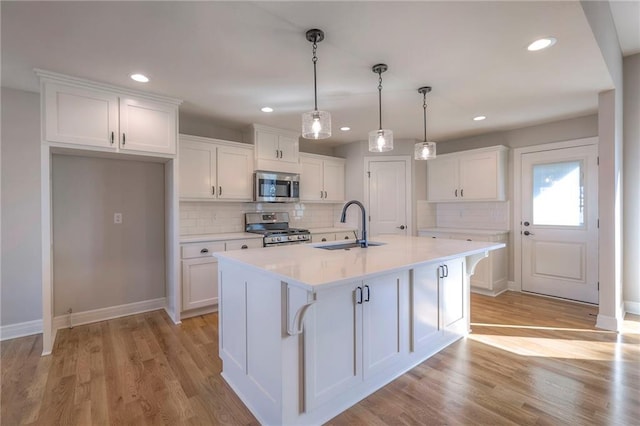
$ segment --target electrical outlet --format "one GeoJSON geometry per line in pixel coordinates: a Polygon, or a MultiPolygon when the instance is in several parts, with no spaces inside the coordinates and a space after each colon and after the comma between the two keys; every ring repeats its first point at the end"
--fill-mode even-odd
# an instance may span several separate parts
{"type": "Polygon", "coordinates": [[[122,224],[123,218],[122,213],[114,213],[114,224],[122,224]]]}

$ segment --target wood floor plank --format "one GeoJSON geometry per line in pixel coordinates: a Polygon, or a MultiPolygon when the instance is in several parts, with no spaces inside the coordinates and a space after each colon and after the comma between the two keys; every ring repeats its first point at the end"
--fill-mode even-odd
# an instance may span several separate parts
{"type": "MultiPolygon", "coordinates": [[[[327,423],[331,425],[459,425],[480,424],[503,425],[640,425],[640,317],[628,315],[623,335],[594,328],[597,307],[524,294],[508,292],[495,298],[475,295],[471,298],[472,334],[432,357],[327,423]]],[[[216,425],[258,425],[257,421],[220,376],[222,366],[218,354],[218,315],[211,314],[185,319],[180,326],[175,326],[163,310],[60,330],[52,356],[41,357],[42,336],[31,336],[2,342],[0,349],[1,370],[0,421],[2,425],[216,425]]]]}

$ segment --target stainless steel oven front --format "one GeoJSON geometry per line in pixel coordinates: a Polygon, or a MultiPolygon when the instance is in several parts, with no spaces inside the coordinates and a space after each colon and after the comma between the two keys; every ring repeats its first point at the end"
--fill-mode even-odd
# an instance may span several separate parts
{"type": "Polygon", "coordinates": [[[256,171],[254,175],[254,200],[257,202],[299,202],[299,174],[264,171],[256,171]]]}

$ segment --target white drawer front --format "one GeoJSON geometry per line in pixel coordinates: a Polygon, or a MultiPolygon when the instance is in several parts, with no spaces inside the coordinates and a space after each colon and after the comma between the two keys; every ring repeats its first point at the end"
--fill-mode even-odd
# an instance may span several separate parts
{"type": "Polygon", "coordinates": [[[263,241],[260,237],[256,239],[252,239],[232,240],[226,242],[226,251],[245,249],[255,248],[259,248],[263,247],[263,241]]]}
{"type": "Polygon", "coordinates": [[[225,251],[225,242],[207,242],[205,243],[201,243],[183,244],[181,247],[181,255],[182,259],[194,258],[201,257],[210,257],[214,252],[218,252],[225,251]]]}

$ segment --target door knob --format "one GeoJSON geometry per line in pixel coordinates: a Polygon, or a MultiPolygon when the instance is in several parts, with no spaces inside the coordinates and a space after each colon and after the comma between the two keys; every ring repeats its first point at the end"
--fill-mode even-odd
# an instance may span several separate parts
{"type": "Polygon", "coordinates": [[[525,236],[534,235],[534,234],[528,231],[524,231],[524,233],[523,233],[525,236]]]}
{"type": "Polygon", "coordinates": [[[405,228],[405,226],[403,225],[400,226],[396,228],[399,229],[404,230],[405,228]]]}
{"type": "Polygon", "coordinates": [[[522,224],[525,226],[529,226],[531,224],[527,221],[526,221],[522,224]]]}

